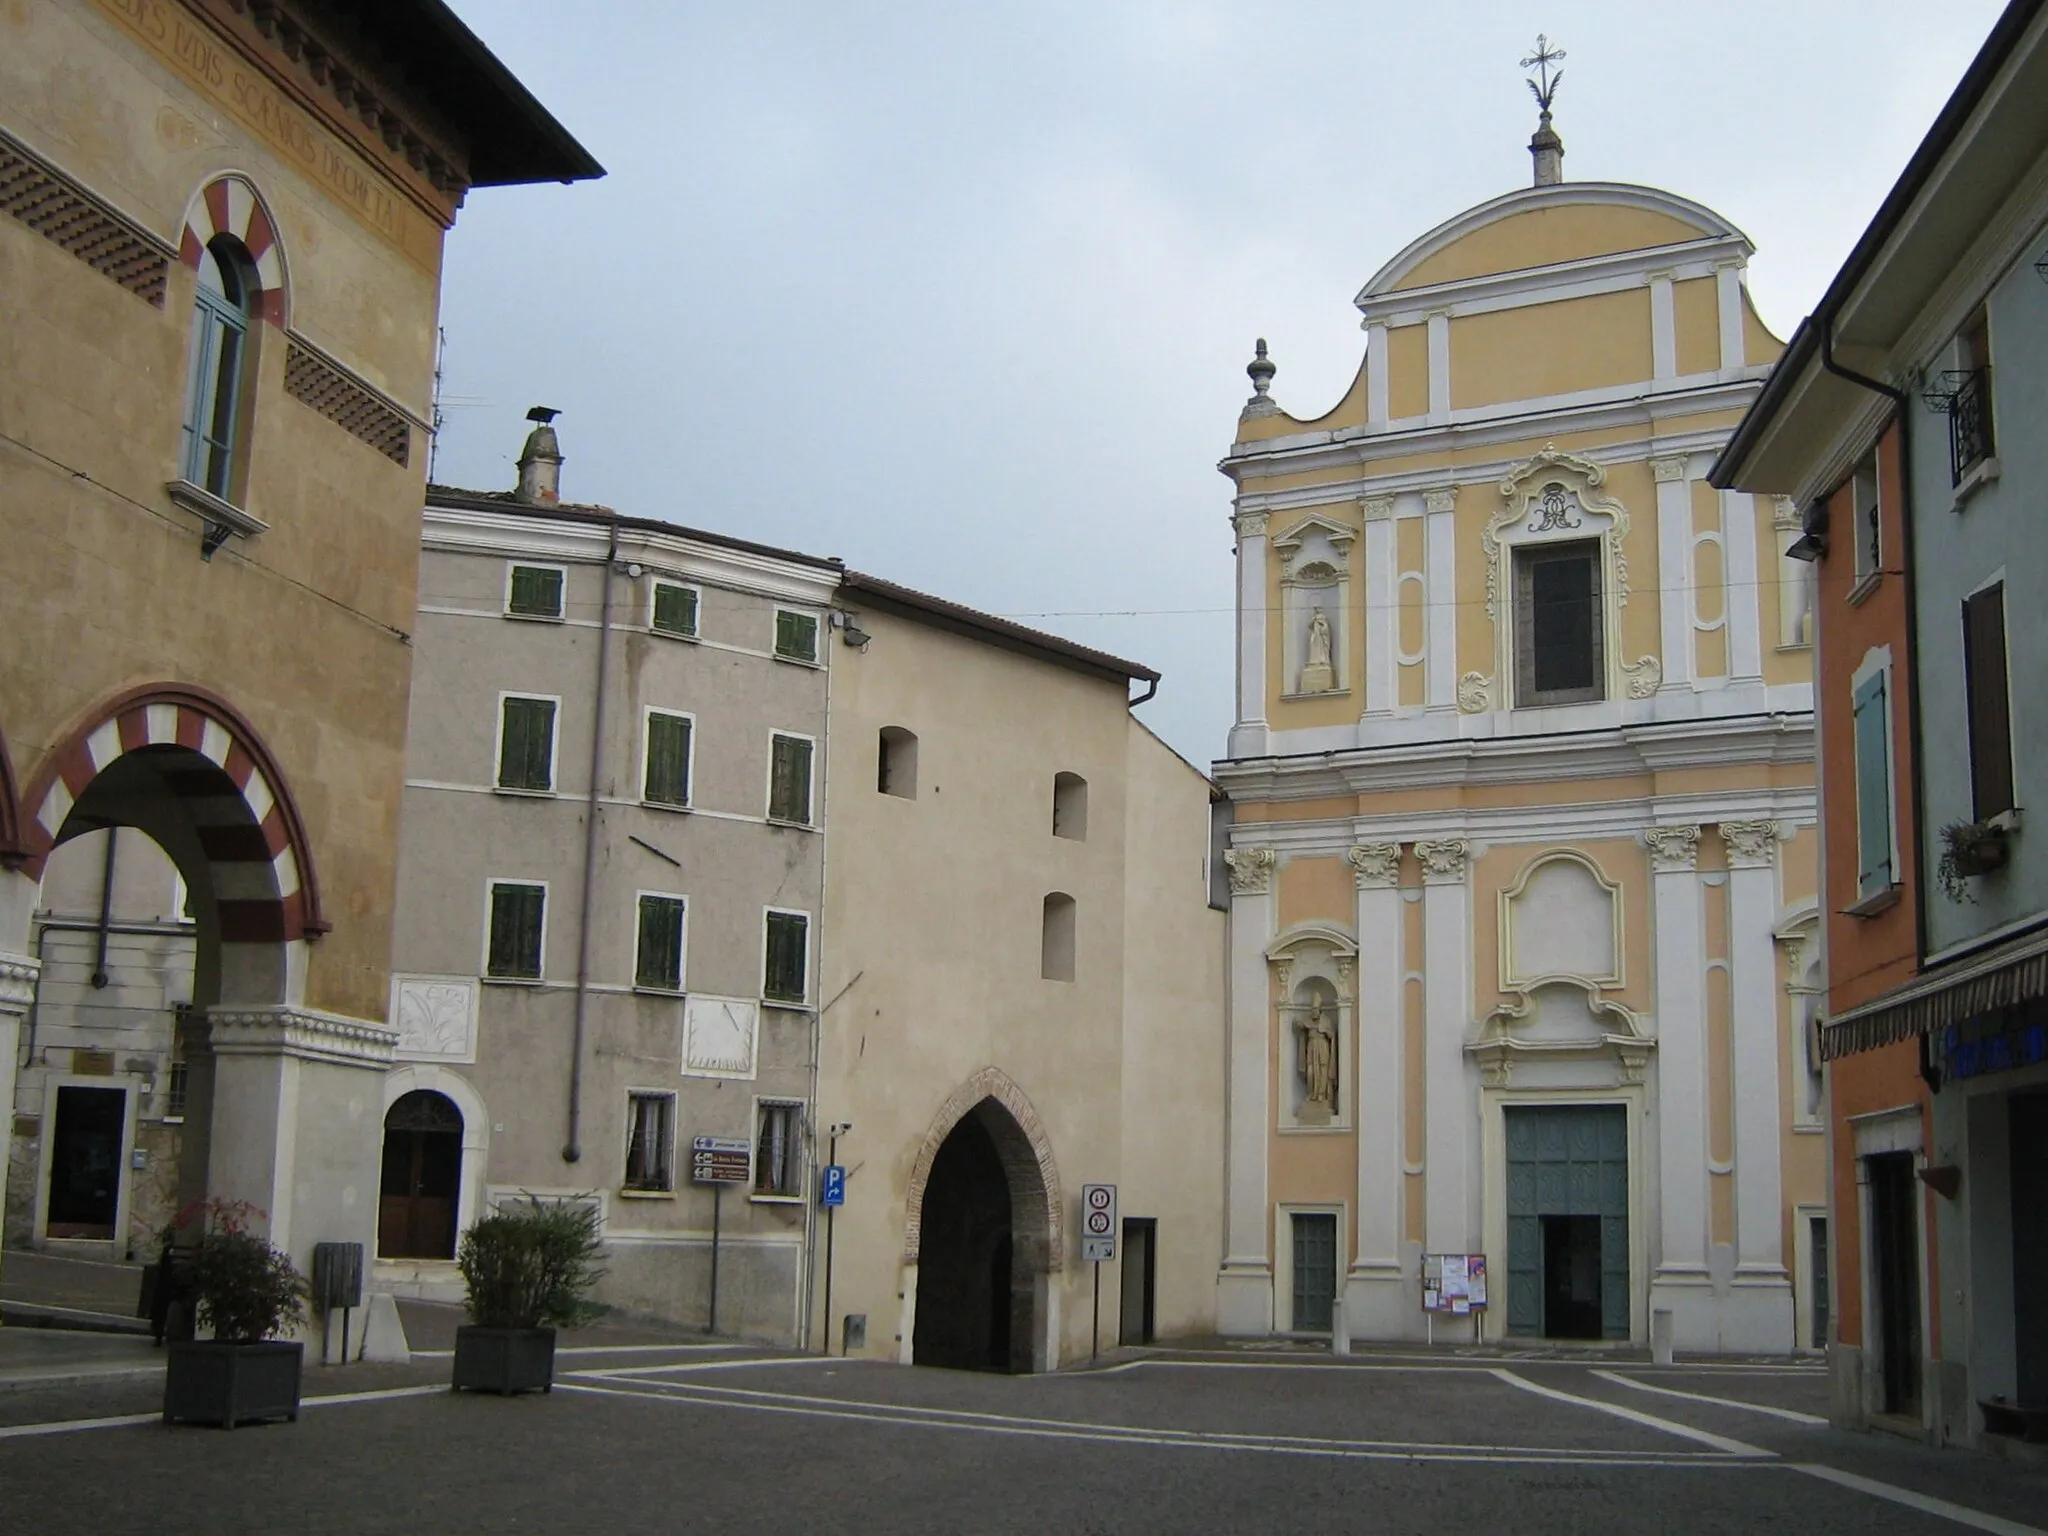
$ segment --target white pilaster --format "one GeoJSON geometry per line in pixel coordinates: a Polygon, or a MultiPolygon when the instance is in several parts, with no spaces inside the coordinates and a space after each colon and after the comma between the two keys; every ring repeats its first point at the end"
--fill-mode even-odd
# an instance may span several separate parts
{"type": "Polygon", "coordinates": [[[1270,987],[1266,951],[1274,933],[1274,852],[1269,848],[1234,848],[1226,852],[1232,890],[1229,933],[1228,1113],[1225,1230],[1225,1254],[1218,1280],[1217,1317],[1220,1334],[1260,1337],[1273,1331],[1272,1271],[1268,1242],[1268,1140],[1271,1130],[1270,1073],[1271,1035],[1270,987]]]}
{"type": "Polygon", "coordinates": [[[1674,379],[1677,375],[1674,286],[1672,272],[1658,272],[1650,276],[1650,287],[1653,363],[1653,379],[1660,381],[1674,379]]]}
{"type": "Polygon", "coordinates": [[[1402,902],[1398,884],[1400,844],[1370,843],[1353,847],[1347,854],[1357,880],[1357,966],[1355,1123],[1357,1128],[1356,1252],[1346,1296],[1346,1324],[1354,1337],[1397,1338],[1406,1332],[1415,1304],[1401,1282],[1400,1245],[1403,1180],[1401,1147],[1403,1006],[1402,902]]]}
{"type": "Polygon", "coordinates": [[[1775,867],[1778,823],[1760,820],[1721,823],[1730,868],[1730,947],[1736,1225],[1735,1295],[1723,1337],[1724,1349],[1785,1350],[1793,1346],[1792,1291],[1783,1258],[1781,1146],[1783,1086],[1779,1052],[1777,962],[1774,924],[1780,901],[1775,867]]]}
{"type": "Polygon", "coordinates": [[[1260,756],[1267,748],[1266,684],[1267,674],[1268,516],[1262,511],[1240,512],[1235,519],[1238,560],[1237,623],[1238,644],[1237,721],[1230,734],[1228,750],[1231,757],[1260,756]]]}
{"type": "Polygon", "coordinates": [[[1451,404],[1449,333],[1449,314],[1439,311],[1428,316],[1427,328],[1429,423],[1440,424],[1448,420],[1451,404]]]}
{"type": "Polygon", "coordinates": [[[1367,326],[1367,425],[1384,425],[1390,418],[1390,396],[1388,354],[1388,328],[1380,322],[1367,326]]]}
{"type": "Polygon", "coordinates": [[[1653,870],[1657,1090],[1659,1245],[1651,1289],[1651,1309],[1673,1311],[1677,1340],[1686,1347],[1712,1347],[1715,1331],[1706,1254],[1709,1214],[1706,1123],[1708,1066],[1705,1017],[1705,939],[1704,906],[1697,866],[1698,825],[1652,828],[1646,834],[1653,870]]]}
{"type": "Polygon", "coordinates": [[[1694,670],[1693,614],[1696,608],[1691,588],[1691,510],[1686,458],[1681,455],[1656,458],[1651,461],[1656,490],[1658,521],[1662,686],[1668,689],[1689,688],[1694,670]]]}
{"type": "Polygon", "coordinates": [[[1761,589],[1759,585],[1755,509],[1750,493],[1723,490],[1720,495],[1720,518],[1727,579],[1726,608],[1729,643],[1730,683],[1747,681],[1761,684],[1761,589]]]}
{"type": "Polygon", "coordinates": [[[1721,370],[1726,371],[1745,366],[1745,347],[1742,308],[1741,266],[1729,262],[1716,268],[1716,284],[1721,370]]]}
{"type": "Polygon", "coordinates": [[[1468,882],[1469,844],[1460,837],[1416,843],[1424,881],[1425,1063],[1425,1248],[1431,1252],[1475,1252],[1481,1239],[1475,1191],[1478,1114],[1476,1096],[1468,1086],[1465,1046],[1470,1020],[1472,898],[1468,882]]]}
{"type": "MultiPolygon", "coordinates": [[[[0,949],[0,1115],[10,1127],[17,1107],[14,1100],[21,1028],[33,1001],[40,962],[28,954],[12,952],[10,947],[0,949]]],[[[17,880],[28,886],[25,878],[0,868],[0,885],[17,880]]],[[[19,942],[25,935],[8,934],[19,942]]],[[[44,1126],[44,1134],[49,1135],[51,1128],[44,1126]]]]}
{"type": "Polygon", "coordinates": [[[1457,598],[1455,588],[1456,538],[1454,507],[1458,488],[1448,487],[1425,492],[1426,521],[1427,645],[1425,702],[1429,707],[1455,708],[1457,598]]]}

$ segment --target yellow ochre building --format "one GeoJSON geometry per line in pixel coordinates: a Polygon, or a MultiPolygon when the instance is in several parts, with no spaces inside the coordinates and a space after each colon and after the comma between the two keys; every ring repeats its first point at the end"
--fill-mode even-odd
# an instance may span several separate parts
{"type": "Polygon", "coordinates": [[[1704,477],[1782,348],[1753,312],[1744,279],[1750,241],[1714,211],[1654,187],[1564,180],[1545,76],[1533,182],[1430,229],[1385,263],[1356,297],[1368,342],[1356,382],[1327,415],[1296,418],[1276,403],[1264,341],[1224,471],[1233,481],[1238,580],[1237,720],[1216,776],[1236,805],[1231,841],[1226,1237],[1217,1308],[1223,1332],[1623,1340],[1707,1350],[1784,1351],[1817,1345],[1826,1309],[1823,1113],[1807,1026],[1818,970],[1810,629],[1789,504],[1711,488],[1704,477]],[[1485,1306],[1424,1311],[1436,1255],[1484,1260],[1485,1306]]]}

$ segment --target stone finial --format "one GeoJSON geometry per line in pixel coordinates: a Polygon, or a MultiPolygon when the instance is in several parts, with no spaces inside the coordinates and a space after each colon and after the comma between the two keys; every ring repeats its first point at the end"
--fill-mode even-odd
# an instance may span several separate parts
{"type": "Polygon", "coordinates": [[[1246,403],[1243,414],[1255,416],[1278,414],[1278,404],[1270,396],[1271,383],[1277,371],[1276,365],[1269,358],[1267,341],[1259,337],[1255,344],[1255,357],[1245,370],[1253,383],[1254,393],[1246,403]]]}
{"type": "Polygon", "coordinates": [[[1534,164],[1533,184],[1537,186],[1561,184],[1564,148],[1560,137],[1553,128],[1551,107],[1563,72],[1551,73],[1551,65],[1567,57],[1564,50],[1550,47],[1544,35],[1539,34],[1537,46],[1533,53],[1521,61],[1523,69],[1537,69],[1540,80],[1527,81],[1539,107],[1539,125],[1529,144],[1534,164]]]}

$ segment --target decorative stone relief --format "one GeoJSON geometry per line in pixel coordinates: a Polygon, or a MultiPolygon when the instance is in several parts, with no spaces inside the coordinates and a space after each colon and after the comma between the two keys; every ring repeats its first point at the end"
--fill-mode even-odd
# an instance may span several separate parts
{"type": "Polygon", "coordinates": [[[1234,895],[1266,894],[1270,889],[1275,863],[1275,851],[1270,848],[1242,848],[1226,850],[1224,856],[1230,875],[1231,890],[1234,895]]]}
{"type": "Polygon", "coordinates": [[[1470,852],[1469,842],[1463,838],[1418,841],[1414,846],[1416,855],[1422,866],[1425,884],[1461,882],[1465,879],[1470,852]]]}
{"type": "Polygon", "coordinates": [[[1773,528],[1781,532],[1803,532],[1803,520],[1796,504],[1791,497],[1779,495],[1772,497],[1773,528]]]}
{"type": "Polygon", "coordinates": [[[684,1001],[682,1070],[685,1075],[748,1078],[754,1077],[758,1031],[758,1007],[753,1001],[691,996],[684,1001]]]}
{"type": "Polygon", "coordinates": [[[1656,1046],[1639,1018],[1625,1005],[1600,997],[1597,992],[1568,980],[1537,986],[1491,1011],[1482,1021],[1476,1038],[1464,1048],[1481,1068],[1483,1082],[1490,1087],[1508,1087],[1517,1062],[1548,1062],[1559,1066],[1578,1062],[1581,1073],[1604,1062],[1617,1084],[1640,1084],[1648,1057],[1656,1046]]]}
{"type": "Polygon", "coordinates": [[[1390,520],[1394,515],[1395,496],[1388,494],[1366,496],[1363,500],[1363,514],[1366,521],[1390,520]]]}
{"type": "Polygon", "coordinates": [[[1690,872],[1696,868],[1698,845],[1702,829],[1697,825],[1650,828],[1642,834],[1651,854],[1653,871],[1658,873],[1675,872],[1690,872]]]}
{"type": "Polygon", "coordinates": [[[1721,822],[1719,830],[1727,847],[1731,869],[1768,867],[1774,862],[1779,833],[1778,823],[1772,820],[1739,820],[1721,822]]]}
{"type": "Polygon", "coordinates": [[[477,986],[474,980],[464,978],[394,975],[392,1019],[399,1036],[395,1053],[400,1059],[461,1062],[476,1060],[475,1033],[477,1010],[477,986]]]}
{"type": "Polygon", "coordinates": [[[1236,533],[1240,539],[1261,538],[1267,536],[1269,516],[1265,511],[1246,511],[1238,514],[1235,520],[1236,533]]]}
{"type": "Polygon", "coordinates": [[[1456,695],[1458,706],[1462,713],[1474,714],[1486,712],[1491,706],[1492,679],[1485,674],[1475,671],[1468,671],[1461,676],[1457,684],[1456,695]]]}
{"type": "Polygon", "coordinates": [[[1545,478],[1532,491],[1526,483],[1550,473],[1559,476],[1557,482],[1570,492],[1574,480],[1578,508],[1609,520],[1602,536],[1606,544],[1616,609],[1625,608],[1629,592],[1625,541],[1630,521],[1625,506],[1610,496],[1594,494],[1606,479],[1605,470],[1597,463],[1557,449],[1553,443],[1526,462],[1513,467],[1497,487],[1506,504],[1492,515],[1481,537],[1487,560],[1487,612],[1490,619],[1499,620],[1502,599],[1504,554],[1500,534],[1511,525],[1540,515],[1539,505],[1548,494],[1553,481],[1545,478]]]}
{"type": "Polygon", "coordinates": [[[1452,486],[1427,490],[1424,494],[1425,509],[1427,513],[1448,513],[1453,511],[1458,493],[1458,487],[1452,486]]]}
{"type": "Polygon", "coordinates": [[[33,1002],[37,978],[40,970],[40,962],[27,956],[9,955],[0,958],[0,1011],[13,1012],[25,1012],[33,1002]]]}
{"type": "Polygon", "coordinates": [[[1661,663],[1656,656],[1645,656],[1632,663],[1623,663],[1621,669],[1625,677],[1628,696],[1634,699],[1646,699],[1655,694],[1662,685],[1661,663]]]}
{"type": "Polygon", "coordinates": [[[1682,455],[1653,458],[1650,462],[1654,481],[1658,483],[1682,482],[1688,478],[1688,468],[1687,459],[1682,455]]]}
{"type": "Polygon", "coordinates": [[[1346,857],[1354,872],[1358,889],[1389,888],[1398,885],[1401,845],[1396,842],[1358,844],[1347,851],[1346,857]]]}

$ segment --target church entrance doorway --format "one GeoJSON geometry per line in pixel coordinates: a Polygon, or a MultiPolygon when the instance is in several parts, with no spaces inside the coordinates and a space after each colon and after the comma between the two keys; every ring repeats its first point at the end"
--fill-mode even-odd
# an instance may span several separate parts
{"type": "Polygon", "coordinates": [[[400,1097],[386,1114],[378,1226],[378,1257],[445,1260],[454,1258],[464,1123],[458,1107],[442,1093],[417,1089],[400,1097]]]}
{"type": "Polygon", "coordinates": [[[1630,1336],[1629,1195],[1626,1110],[1622,1105],[1515,1106],[1506,1108],[1508,1269],[1508,1332],[1512,1336],[1624,1340],[1630,1336]]]}

